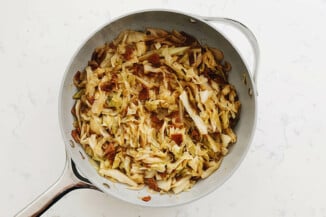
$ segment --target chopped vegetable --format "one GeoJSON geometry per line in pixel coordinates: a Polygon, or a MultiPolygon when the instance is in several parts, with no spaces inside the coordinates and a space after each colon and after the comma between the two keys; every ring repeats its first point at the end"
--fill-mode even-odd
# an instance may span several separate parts
{"type": "MultiPolygon", "coordinates": [[[[71,133],[72,138],[84,148],[94,166],[99,174],[111,180],[128,185],[130,189],[140,189],[147,185],[151,190],[163,193],[172,192],[176,194],[190,189],[198,180],[206,178],[218,169],[231,144],[237,143],[236,133],[232,130],[239,116],[241,104],[238,98],[236,90],[227,80],[228,71],[231,70],[231,64],[225,61],[223,52],[216,48],[202,47],[197,40],[186,33],[174,30],[170,32],[160,29],[148,28],[145,32],[129,30],[120,33],[117,38],[96,49],[84,70],[76,72],[73,81],[77,89],[72,98],[76,101],[71,113],[75,116],[74,127],[71,133]]],[[[146,202],[151,200],[150,196],[140,198],[146,202]]]]}
{"type": "Polygon", "coordinates": [[[109,177],[115,179],[120,182],[123,183],[127,184],[133,187],[137,186],[137,183],[131,179],[126,175],[120,171],[116,169],[100,169],[99,172],[101,174],[109,177]]]}
{"type": "Polygon", "coordinates": [[[189,103],[188,97],[185,91],[184,90],[180,96],[180,99],[182,102],[186,110],[190,116],[193,120],[196,126],[200,132],[201,134],[206,135],[208,133],[207,128],[204,122],[203,121],[195,112],[191,107],[189,103]]]}

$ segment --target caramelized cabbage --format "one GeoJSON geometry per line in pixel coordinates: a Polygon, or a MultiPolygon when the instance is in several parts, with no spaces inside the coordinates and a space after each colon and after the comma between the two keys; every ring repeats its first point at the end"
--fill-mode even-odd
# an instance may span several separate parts
{"type": "Polygon", "coordinates": [[[198,41],[188,34],[174,30],[170,32],[160,29],[149,28],[145,32],[129,30],[120,33],[116,39],[100,47],[96,48],[88,64],[82,72],[78,71],[74,77],[74,83],[77,88],[73,98],[76,102],[72,110],[76,119],[72,136],[86,151],[99,174],[111,180],[126,184],[132,189],[139,189],[146,185],[151,189],[163,193],[172,192],[176,194],[190,189],[198,180],[206,178],[218,169],[231,144],[235,143],[237,139],[236,135],[232,129],[238,119],[241,104],[239,100],[235,89],[227,80],[229,72],[224,70],[224,54],[217,48],[202,47],[198,41]]]}

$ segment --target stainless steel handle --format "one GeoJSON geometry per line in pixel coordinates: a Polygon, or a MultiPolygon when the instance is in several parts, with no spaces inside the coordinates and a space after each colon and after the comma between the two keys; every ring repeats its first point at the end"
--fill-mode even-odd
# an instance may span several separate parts
{"type": "Polygon", "coordinates": [[[48,209],[65,195],[73,190],[84,188],[93,189],[99,190],[94,186],[86,179],[81,176],[78,172],[75,166],[73,161],[67,156],[65,167],[62,174],[58,180],[47,190],[27,206],[20,211],[20,212],[15,215],[17,217],[34,217],[39,216],[45,212],[48,209]]]}
{"type": "Polygon", "coordinates": [[[254,55],[252,73],[253,80],[255,84],[257,90],[257,79],[260,55],[260,51],[257,39],[253,33],[247,26],[240,22],[239,21],[228,18],[216,17],[210,17],[196,16],[206,21],[213,22],[217,22],[225,24],[230,25],[239,30],[246,37],[250,44],[254,55]]]}

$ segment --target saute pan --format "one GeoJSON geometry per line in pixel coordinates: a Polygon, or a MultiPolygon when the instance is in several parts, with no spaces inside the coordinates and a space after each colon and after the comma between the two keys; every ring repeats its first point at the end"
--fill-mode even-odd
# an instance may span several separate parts
{"type": "Polygon", "coordinates": [[[184,204],[198,199],[214,191],[226,181],[236,170],[246,155],[254,134],[257,115],[257,93],[255,84],[259,54],[258,45],[255,36],[248,28],[239,22],[231,19],[202,17],[194,16],[174,11],[151,10],[133,13],[116,19],[95,32],[78,50],[67,68],[60,88],[59,103],[59,116],[60,126],[67,153],[67,161],[62,176],[44,193],[29,205],[19,212],[16,216],[39,216],[64,195],[74,189],[86,188],[95,189],[124,201],[139,205],[151,207],[169,207],[184,204]],[[111,182],[98,174],[89,161],[88,157],[81,146],[75,143],[71,136],[71,131],[73,127],[73,116],[70,111],[74,103],[72,96],[76,90],[73,84],[73,77],[76,71],[83,70],[94,49],[108,41],[112,40],[122,31],[127,29],[144,30],[148,27],[152,27],[173,30],[183,31],[195,37],[201,44],[219,48],[224,52],[225,58],[233,65],[228,81],[236,87],[242,105],[240,119],[235,129],[238,138],[237,143],[232,146],[228,154],[224,159],[220,168],[209,177],[200,181],[189,191],[174,195],[151,194],[147,189],[139,190],[130,190],[125,185],[111,182]],[[208,21],[217,22],[233,26],[245,35],[253,48],[254,59],[253,70],[249,70],[244,60],[228,39],[211,25],[208,21]],[[139,198],[150,195],[152,200],[145,202],[139,198]]]}

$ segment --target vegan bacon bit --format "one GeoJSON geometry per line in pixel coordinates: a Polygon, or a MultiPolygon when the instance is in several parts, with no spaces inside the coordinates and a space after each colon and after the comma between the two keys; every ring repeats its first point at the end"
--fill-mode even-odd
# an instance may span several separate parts
{"type": "MultiPolygon", "coordinates": [[[[95,49],[85,69],[76,72],[73,78],[73,82],[77,89],[73,97],[76,102],[71,112],[75,118],[70,136],[84,148],[86,152],[99,166],[97,170],[100,175],[107,178],[127,185],[134,189],[139,189],[144,186],[161,193],[172,193],[176,194],[188,190],[198,181],[207,177],[219,168],[222,158],[228,153],[228,147],[238,140],[232,129],[239,118],[241,103],[234,87],[228,83],[228,75],[232,68],[230,63],[224,60],[224,54],[220,49],[200,45],[197,39],[187,33],[174,30],[170,32],[160,29],[148,28],[144,32],[127,30],[119,34],[117,38],[95,49]]],[[[152,199],[149,195],[142,198],[146,202],[152,199]]]]}
{"type": "Polygon", "coordinates": [[[151,196],[147,195],[149,196],[145,196],[141,198],[143,201],[147,202],[151,200],[151,196]]]}

